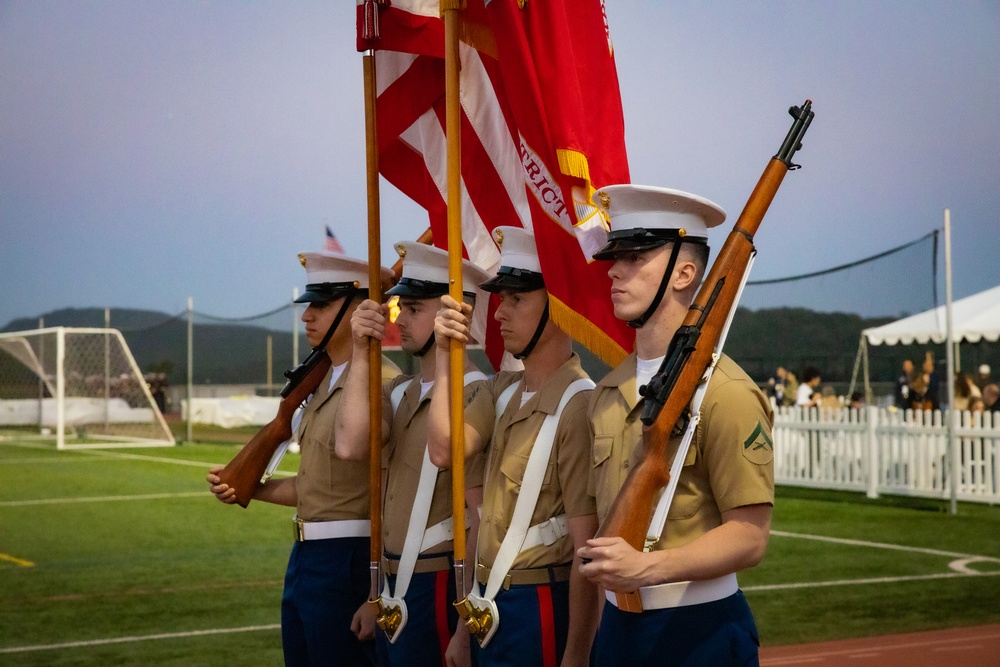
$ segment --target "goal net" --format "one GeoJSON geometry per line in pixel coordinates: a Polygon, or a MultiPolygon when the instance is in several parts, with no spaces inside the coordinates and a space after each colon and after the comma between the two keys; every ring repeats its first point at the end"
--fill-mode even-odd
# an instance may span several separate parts
{"type": "Polygon", "coordinates": [[[0,438],[52,439],[59,449],[116,446],[168,446],[176,443],[121,333],[117,329],[57,327],[0,334],[0,438]]]}

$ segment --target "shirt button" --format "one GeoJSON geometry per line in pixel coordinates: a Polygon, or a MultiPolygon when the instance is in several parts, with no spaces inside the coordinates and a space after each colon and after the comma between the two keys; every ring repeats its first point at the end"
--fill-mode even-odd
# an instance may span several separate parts
{"type": "Polygon", "coordinates": [[[623,464],[623,468],[628,469],[629,467],[629,463],[626,459],[623,464]]]}

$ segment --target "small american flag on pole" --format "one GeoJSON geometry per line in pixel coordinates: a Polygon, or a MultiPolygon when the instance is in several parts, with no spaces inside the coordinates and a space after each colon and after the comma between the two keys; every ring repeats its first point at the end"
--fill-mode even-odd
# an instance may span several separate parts
{"type": "Polygon", "coordinates": [[[340,254],[344,254],[344,249],[333,233],[329,226],[326,226],[325,241],[324,250],[340,254]]]}

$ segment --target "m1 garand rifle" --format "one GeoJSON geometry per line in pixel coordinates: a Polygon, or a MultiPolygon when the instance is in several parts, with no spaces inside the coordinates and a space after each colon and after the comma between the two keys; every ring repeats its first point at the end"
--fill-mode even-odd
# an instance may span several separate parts
{"type": "Polygon", "coordinates": [[[312,350],[306,359],[293,369],[284,372],[287,381],[280,393],[281,399],[276,417],[261,428],[253,437],[218,474],[220,481],[234,489],[237,503],[246,509],[256,489],[264,480],[265,470],[280,445],[292,437],[292,419],[297,408],[304,403],[316,389],[331,367],[331,360],[324,349],[340,320],[338,319],[326,334],[321,344],[312,350]]]}
{"type": "MultiPolygon", "coordinates": [[[[329,371],[332,364],[325,348],[341,320],[338,316],[318,347],[313,349],[304,361],[293,369],[284,371],[287,381],[280,393],[281,399],[276,417],[261,428],[253,437],[219,473],[220,481],[234,489],[237,503],[244,508],[248,506],[257,487],[265,481],[264,474],[270,461],[281,444],[292,437],[292,421],[296,409],[306,401],[329,371]]],[[[401,259],[391,266],[395,281],[401,276],[402,265],[401,259]]],[[[418,238],[418,242],[430,244],[433,238],[429,228],[418,238]]]]}
{"type": "MultiPolygon", "coordinates": [[[[674,334],[661,367],[648,384],[639,390],[642,395],[643,449],[640,462],[631,470],[598,531],[597,536],[620,536],[636,550],[644,550],[657,493],[671,481],[667,449],[672,433],[678,424],[685,425],[690,415],[689,406],[706,373],[714,366],[754,252],[753,238],[787,171],[799,168],[792,160],[813,117],[810,99],[801,106],[788,109],[794,121],[777,154],[770,160],[692,304],[682,324],[674,334]]],[[[641,613],[642,605],[638,592],[616,593],[619,610],[641,613]]]]}

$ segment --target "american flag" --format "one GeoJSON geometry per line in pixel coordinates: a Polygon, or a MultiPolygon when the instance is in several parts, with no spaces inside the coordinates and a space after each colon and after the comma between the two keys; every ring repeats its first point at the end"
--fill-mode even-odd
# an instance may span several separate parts
{"type": "MultiPolygon", "coordinates": [[[[589,260],[606,239],[605,221],[589,199],[596,186],[630,182],[624,143],[624,124],[616,70],[602,0],[555,0],[517,5],[512,2],[468,0],[462,14],[460,53],[462,197],[462,234],[466,257],[491,274],[499,263],[499,252],[489,233],[500,225],[517,225],[534,230],[554,323],[614,366],[633,346],[634,333],[613,315],[607,267],[589,260]]],[[[358,50],[376,49],[379,162],[381,176],[428,211],[436,245],[443,248],[447,237],[444,30],[438,3],[431,0],[358,0],[358,50]]],[[[485,344],[495,367],[495,329],[487,331],[485,344]]]]}
{"type": "Polygon", "coordinates": [[[326,251],[340,254],[344,254],[344,249],[328,225],[326,226],[325,243],[324,248],[326,251]]]}

